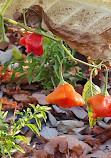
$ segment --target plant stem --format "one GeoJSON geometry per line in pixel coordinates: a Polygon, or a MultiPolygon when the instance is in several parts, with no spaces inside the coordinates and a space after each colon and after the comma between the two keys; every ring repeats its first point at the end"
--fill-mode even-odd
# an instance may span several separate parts
{"type": "Polygon", "coordinates": [[[2,36],[0,40],[0,44],[4,42],[9,42],[9,41],[5,33],[4,22],[3,17],[0,13],[0,31],[2,35],[2,36]]]}
{"type": "Polygon", "coordinates": [[[26,15],[26,11],[27,10],[23,9],[23,15],[24,21],[24,25],[27,26],[26,18],[25,13],[26,15]]]}
{"type": "Polygon", "coordinates": [[[0,14],[3,16],[4,13],[6,9],[11,1],[12,0],[7,0],[3,3],[3,7],[0,14]]]}
{"type": "Polygon", "coordinates": [[[25,30],[39,34],[43,36],[51,39],[54,40],[54,41],[59,43],[59,45],[60,43],[62,47],[66,52],[70,58],[71,60],[76,61],[83,64],[88,66],[91,67],[100,69],[100,66],[98,65],[93,65],[85,62],[73,57],[70,52],[63,44],[61,39],[59,39],[59,40],[47,35],[43,32],[42,32],[39,30],[34,30],[28,27],[29,26],[24,26],[24,25],[18,22],[17,22],[14,20],[4,17],[3,16],[4,21],[6,21],[18,26],[25,29],[25,30]]]}
{"type": "Polygon", "coordinates": [[[36,33],[43,36],[51,39],[55,41],[56,42],[60,43],[61,40],[59,40],[47,35],[43,32],[42,32],[39,30],[34,30],[28,27],[29,26],[24,26],[24,25],[18,22],[17,22],[14,20],[4,17],[3,16],[4,21],[6,21],[18,26],[25,29],[26,30],[31,32],[36,33]]]}
{"type": "Polygon", "coordinates": [[[64,79],[62,73],[62,63],[60,63],[59,70],[59,77],[60,81],[59,85],[62,85],[67,83],[64,79]]]}
{"type": "Polygon", "coordinates": [[[71,60],[76,61],[83,64],[88,66],[91,67],[95,68],[99,68],[99,65],[94,65],[90,64],[78,59],[73,57],[68,49],[62,44],[61,45],[66,52],[69,56],[71,60]]]}
{"type": "Polygon", "coordinates": [[[93,73],[96,68],[93,68],[91,71],[90,76],[91,88],[91,93],[93,97],[93,90],[92,88],[93,82],[92,83],[93,73]]]}
{"type": "Polygon", "coordinates": [[[103,65],[106,69],[105,82],[104,89],[102,93],[101,94],[105,96],[109,96],[107,89],[108,77],[108,70],[106,65],[102,64],[102,67],[103,65]]]}

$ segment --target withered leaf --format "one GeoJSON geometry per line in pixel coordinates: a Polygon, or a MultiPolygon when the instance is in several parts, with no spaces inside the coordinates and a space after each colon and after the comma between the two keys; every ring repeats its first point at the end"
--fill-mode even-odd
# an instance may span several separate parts
{"type": "Polygon", "coordinates": [[[58,148],[59,152],[67,154],[69,150],[75,152],[75,156],[81,156],[83,154],[85,155],[93,149],[88,145],[85,143],[81,141],[80,141],[74,137],[69,135],[65,136],[64,134],[63,136],[59,136],[54,139],[51,140],[45,145],[44,150],[53,155],[54,155],[54,154],[57,150],[58,148]]]}
{"type": "Polygon", "coordinates": [[[0,102],[2,102],[2,110],[7,109],[15,109],[17,106],[17,102],[10,102],[8,101],[4,98],[0,98],[0,102]]]}
{"type": "Polygon", "coordinates": [[[62,153],[65,153],[65,155],[68,151],[68,144],[66,140],[65,136],[61,136],[57,137],[53,139],[52,139],[45,145],[44,150],[48,153],[54,155],[54,153],[55,153],[57,149],[62,153]]]}
{"type": "Polygon", "coordinates": [[[37,99],[26,94],[14,94],[13,97],[16,101],[24,103],[25,107],[27,105],[29,105],[29,103],[37,105],[38,102],[37,99]]]}
{"type": "MultiPolygon", "coordinates": [[[[2,71],[4,67],[3,64],[0,68],[0,83],[4,83],[5,84],[10,82],[11,81],[11,77],[13,73],[13,70],[9,70],[11,69],[7,68],[8,69],[4,72],[2,72],[2,71]]],[[[17,83],[17,82],[22,75],[26,75],[28,73],[24,73],[20,74],[17,72],[15,75],[15,77],[13,83],[17,83]]],[[[28,83],[27,77],[23,78],[23,79],[20,83],[20,84],[24,84],[28,83]]]]}
{"type": "Polygon", "coordinates": [[[48,105],[48,103],[44,100],[46,99],[46,95],[44,94],[37,93],[33,93],[32,96],[33,97],[37,99],[39,104],[44,105],[48,105]]]}

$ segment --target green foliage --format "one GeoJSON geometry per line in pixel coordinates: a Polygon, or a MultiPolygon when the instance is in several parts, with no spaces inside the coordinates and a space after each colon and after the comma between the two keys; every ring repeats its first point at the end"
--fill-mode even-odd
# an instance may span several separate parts
{"type": "Polygon", "coordinates": [[[36,106],[32,104],[29,105],[33,108],[33,114],[30,108],[27,108],[27,110],[23,110],[23,112],[17,112],[15,113],[21,115],[21,118],[17,121],[16,122],[12,120],[10,125],[6,123],[5,119],[6,119],[8,113],[7,111],[5,112],[1,110],[2,106],[1,102],[0,105],[0,155],[3,156],[7,156],[11,157],[11,155],[15,150],[16,149],[24,153],[24,151],[19,145],[18,146],[19,142],[23,141],[29,144],[28,140],[23,136],[21,135],[19,135],[19,133],[22,127],[28,126],[32,131],[37,133],[39,136],[39,129],[41,129],[41,123],[40,119],[43,118],[46,122],[46,112],[51,109],[50,108],[46,106],[39,107],[41,106],[38,105],[36,106]],[[37,126],[33,124],[30,124],[31,119],[32,119],[35,118],[37,126]]]}
{"type": "MultiPolygon", "coordinates": [[[[63,59],[63,75],[65,80],[75,86],[77,81],[85,78],[84,74],[83,76],[84,69],[80,68],[80,70],[77,69],[78,65],[74,63],[74,61],[69,60],[66,53],[63,49],[60,44],[48,38],[45,38],[44,36],[44,43],[43,45],[44,49],[44,53],[43,55],[39,57],[37,56],[33,56],[30,54],[18,61],[14,59],[13,59],[6,64],[4,69],[9,66],[10,63],[12,67],[12,69],[15,62],[19,63],[19,65],[14,71],[12,75],[11,82],[12,85],[15,75],[16,72],[19,72],[19,74],[27,72],[27,75],[29,84],[36,81],[41,83],[45,89],[50,89],[57,86],[59,83],[59,68],[61,60],[63,59]],[[70,73],[72,69],[75,69],[75,73],[74,75],[70,73]],[[72,80],[73,77],[73,82],[72,80]],[[25,62],[24,60],[25,58],[25,62]]],[[[65,44],[68,49],[72,51],[72,55],[74,56],[76,52],[75,50],[72,50],[65,44]]],[[[23,77],[22,75],[17,83],[19,83],[25,76],[24,74],[23,77]]],[[[58,37],[53,36],[56,38],[58,37]]]]}
{"type": "Polygon", "coordinates": [[[84,101],[85,99],[85,102],[88,107],[88,113],[89,119],[90,127],[92,127],[96,124],[97,120],[101,119],[100,118],[96,119],[91,118],[93,114],[93,110],[87,101],[88,101],[89,98],[94,95],[101,93],[101,90],[98,86],[91,82],[91,80],[90,80],[85,84],[83,92],[83,96],[82,94],[84,101]]]}

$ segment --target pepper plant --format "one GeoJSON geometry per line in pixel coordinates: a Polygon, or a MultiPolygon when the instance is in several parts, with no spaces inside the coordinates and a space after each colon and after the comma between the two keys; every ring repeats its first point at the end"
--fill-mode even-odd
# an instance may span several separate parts
{"type": "Polygon", "coordinates": [[[20,147],[19,143],[22,141],[26,142],[29,146],[29,141],[24,137],[26,136],[21,135],[20,132],[21,128],[26,126],[30,128],[31,130],[39,135],[39,130],[41,130],[41,123],[40,119],[43,118],[45,122],[47,117],[46,114],[46,112],[51,109],[49,107],[45,106],[40,107],[39,105],[36,106],[32,104],[29,105],[33,108],[33,113],[30,108],[28,108],[22,112],[16,112],[17,115],[18,113],[21,117],[20,119],[16,121],[17,120],[11,120],[11,123],[9,124],[5,121],[8,113],[8,111],[5,112],[1,110],[2,108],[2,103],[0,103],[0,156],[7,156],[7,154],[10,158],[12,154],[13,153],[17,150],[21,151],[22,153],[26,152],[20,147]],[[33,118],[35,119],[37,126],[35,124],[31,124],[30,122],[33,118]]]}
{"type": "MultiPolygon", "coordinates": [[[[97,112],[97,109],[95,108],[96,104],[92,102],[93,98],[89,99],[97,94],[104,96],[105,99],[101,100],[100,98],[100,103],[99,101],[97,105],[98,107],[100,106],[101,108],[102,105],[108,107],[108,112],[107,110],[105,114],[104,112],[104,118],[105,116],[109,116],[110,110],[111,105],[110,100],[110,95],[108,98],[106,95],[106,91],[105,93],[101,93],[101,92],[100,88],[93,83],[92,80],[93,73],[94,69],[99,69],[99,70],[104,66],[102,62],[100,64],[96,65],[87,63],[74,57],[72,53],[70,51],[64,44],[63,40],[59,38],[55,38],[54,36],[50,35],[49,35],[40,28],[35,30],[27,26],[25,18],[25,14],[23,14],[24,16],[24,24],[22,24],[14,20],[4,17],[4,12],[8,5],[11,0],[6,0],[6,1],[2,7],[1,8],[0,14],[1,18],[1,33],[2,37],[1,42],[6,41],[8,41],[7,40],[4,29],[4,22],[8,22],[18,26],[25,29],[26,30],[31,32],[31,34],[26,36],[21,39],[21,44],[25,46],[26,48],[27,53],[34,53],[38,56],[44,54],[43,51],[41,44],[42,43],[40,39],[42,39],[41,35],[42,36],[45,36],[43,37],[48,38],[59,44],[65,52],[69,58],[69,60],[78,62],[86,65],[92,68],[92,73],[91,71],[90,79],[86,84],[84,88],[83,94],[83,98],[81,99],[84,99],[86,104],[88,107],[88,112],[90,124],[91,128],[96,122],[98,118],[99,119],[99,117],[103,117],[103,115],[100,114],[102,113],[97,112]],[[36,45],[36,41],[33,39],[36,39],[37,36],[41,37],[38,39],[37,40],[38,43],[36,45]],[[95,115],[96,113],[96,117],[93,117],[95,115]],[[95,104],[94,106],[92,105],[95,104]],[[31,37],[33,38],[30,38],[31,37]]],[[[61,75],[59,72],[58,78],[60,81],[60,85],[58,86],[62,86],[61,90],[57,87],[54,92],[59,89],[59,93],[63,95],[64,94],[66,99],[67,95],[70,90],[70,84],[66,89],[65,87],[65,91],[63,94],[64,89],[64,88],[63,88],[66,84],[65,82],[61,82],[61,75]]],[[[59,103],[54,97],[55,101],[53,101],[58,104],[59,106],[66,107],[71,104],[71,106],[77,106],[77,104],[73,104],[71,99],[71,101],[70,104],[65,100],[65,102],[64,102],[64,98],[61,97],[61,95],[59,96],[61,100],[59,103]],[[64,104],[64,106],[63,105],[64,104]]],[[[80,101],[82,96],[75,98],[76,101],[78,100],[80,101]]],[[[106,90],[107,86],[107,79],[105,82],[105,92],[106,90]]],[[[40,67],[41,70],[42,66],[42,64],[40,67]]],[[[70,97],[69,95],[69,101],[71,98],[70,97]]],[[[59,66],[61,66],[59,61],[59,66]]],[[[106,79],[107,77],[107,72],[106,74],[106,79]]],[[[46,99],[48,100],[50,104],[50,100],[46,99]]],[[[36,76],[35,78],[37,79],[36,76]]],[[[73,98],[74,100],[74,97],[72,97],[73,98]]],[[[52,101],[51,102],[52,104],[52,101]]]]}

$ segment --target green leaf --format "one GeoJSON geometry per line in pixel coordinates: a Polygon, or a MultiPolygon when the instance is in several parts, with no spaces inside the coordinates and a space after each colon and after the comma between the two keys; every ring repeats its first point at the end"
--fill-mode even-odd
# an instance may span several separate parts
{"type": "Polygon", "coordinates": [[[47,111],[51,110],[51,107],[46,106],[42,106],[42,109],[45,111],[47,111]]]}
{"type": "Polygon", "coordinates": [[[101,89],[96,85],[89,80],[85,85],[84,87],[83,94],[82,94],[84,101],[85,99],[86,104],[88,107],[88,111],[89,121],[90,127],[92,127],[96,124],[97,120],[101,119],[99,118],[95,119],[91,118],[93,114],[93,110],[89,103],[87,102],[90,97],[97,94],[101,93],[101,89]]]}
{"type": "Polygon", "coordinates": [[[26,136],[19,135],[14,137],[18,139],[18,140],[26,142],[29,146],[30,145],[29,141],[24,137],[26,136]]]}
{"type": "Polygon", "coordinates": [[[4,66],[3,71],[2,69],[2,73],[5,72],[10,64],[10,61],[8,61],[4,66]]]}
{"type": "Polygon", "coordinates": [[[3,115],[2,118],[4,121],[6,119],[8,112],[7,110],[3,115]]]}
{"type": "Polygon", "coordinates": [[[41,129],[41,122],[39,118],[37,116],[35,119],[38,127],[39,127],[40,131],[41,129]]]}
{"type": "Polygon", "coordinates": [[[20,146],[16,144],[17,145],[14,145],[15,148],[23,153],[25,153],[25,152],[20,146]]]}
{"type": "Polygon", "coordinates": [[[101,93],[101,89],[96,85],[89,80],[85,85],[84,88],[82,96],[86,103],[86,105],[88,100],[91,96],[101,93]],[[92,83],[92,84],[91,85],[91,83],[92,83]]]}
{"type": "Polygon", "coordinates": [[[26,124],[26,126],[27,126],[34,132],[35,132],[40,136],[38,128],[33,124],[26,124]]]}
{"type": "Polygon", "coordinates": [[[22,116],[23,116],[23,113],[21,112],[16,112],[14,113],[22,116]]]}
{"type": "Polygon", "coordinates": [[[35,105],[33,104],[28,104],[34,109],[35,109],[35,105]]]}
{"type": "Polygon", "coordinates": [[[42,116],[45,122],[46,122],[47,117],[45,112],[43,111],[41,111],[42,116]]]}
{"type": "Polygon", "coordinates": [[[0,112],[1,114],[2,106],[2,102],[0,102],[0,112]]]}

